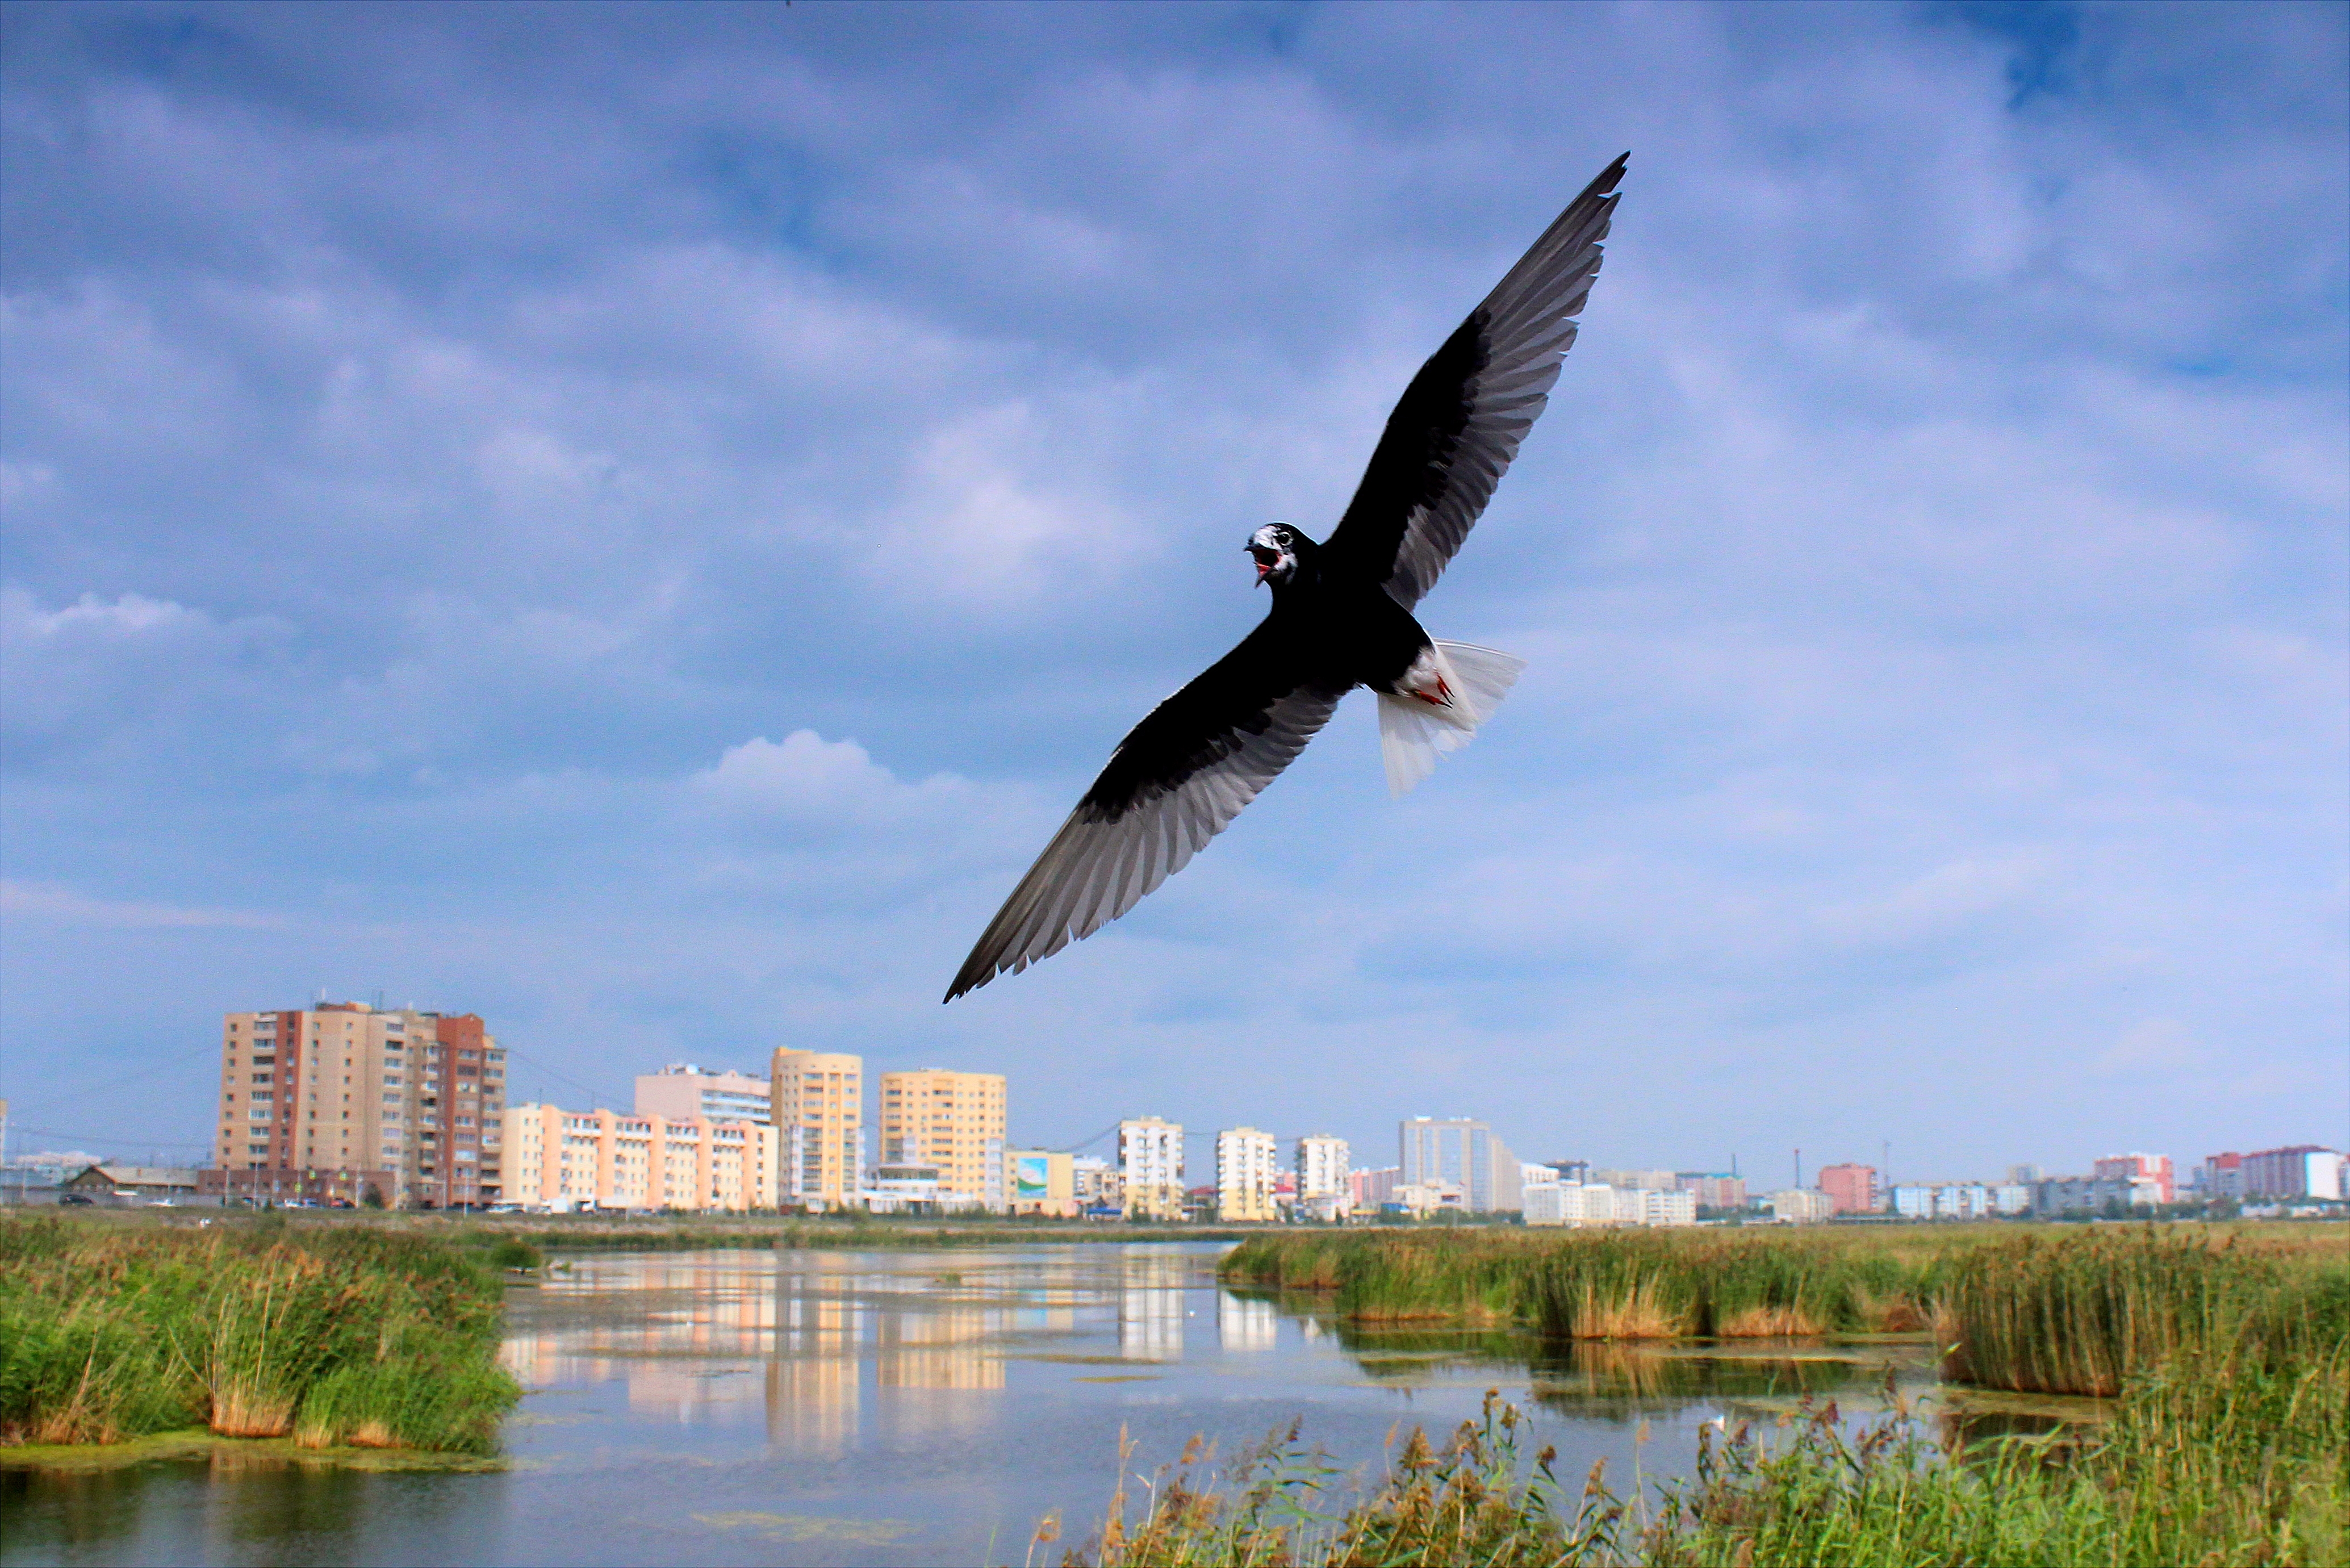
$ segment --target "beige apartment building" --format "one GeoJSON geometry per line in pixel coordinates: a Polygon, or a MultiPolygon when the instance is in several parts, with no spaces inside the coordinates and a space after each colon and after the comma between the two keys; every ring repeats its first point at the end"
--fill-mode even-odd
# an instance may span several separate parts
{"type": "Polygon", "coordinates": [[[1179,1220],[1183,1218],[1183,1128],[1156,1116],[1122,1119],[1118,1133],[1118,1171],[1121,1180],[1123,1211],[1126,1218],[1179,1220]]]}
{"type": "Polygon", "coordinates": [[[940,1202],[946,1207],[978,1207],[996,1213],[1005,1211],[1006,1081],[1003,1075],[927,1069],[889,1072],[880,1076],[879,1120],[881,1165],[936,1168],[940,1202]]]}
{"type": "Polygon", "coordinates": [[[359,1203],[372,1196],[388,1205],[443,1208],[494,1202],[501,1199],[504,1054],[476,1015],[378,1010],[359,1002],[329,1002],[301,1010],[225,1014],[213,1169],[206,1189],[241,1196],[359,1203]]]}
{"type": "Polygon", "coordinates": [[[638,1116],[659,1116],[673,1120],[689,1120],[698,1116],[714,1120],[740,1120],[772,1124],[772,1085],[770,1080],[733,1070],[709,1072],[691,1063],[671,1063],[654,1074],[636,1076],[633,1109],[638,1116]]]}
{"type": "Polygon", "coordinates": [[[1273,1135],[1253,1127],[1244,1127],[1220,1131],[1216,1138],[1217,1219],[1226,1222],[1257,1222],[1276,1220],[1277,1144],[1273,1135]]]}
{"type": "Polygon", "coordinates": [[[771,1067],[771,1118],[783,1144],[780,1201],[786,1206],[828,1210],[852,1205],[858,1198],[866,1165],[861,1089],[862,1059],[859,1055],[780,1048],[773,1054],[771,1067]]]}
{"type": "Polygon", "coordinates": [[[595,1208],[738,1211],[778,1207],[783,1164],[780,1134],[772,1126],[748,1121],[631,1116],[607,1110],[577,1112],[535,1103],[509,1108],[503,1116],[508,1199],[529,1207],[565,1210],[595,1208]]]}

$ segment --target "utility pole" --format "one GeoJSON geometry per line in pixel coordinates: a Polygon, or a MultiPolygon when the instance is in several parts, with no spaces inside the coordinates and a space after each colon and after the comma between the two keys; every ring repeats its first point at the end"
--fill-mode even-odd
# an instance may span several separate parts
{"type": "Polygon", "coordinates": [[[1801,1151],[1799,1147],[1794,1150],[1794,1185],[1799,1191],[1802,1188],[1801,1170],[1801,1151]]]}

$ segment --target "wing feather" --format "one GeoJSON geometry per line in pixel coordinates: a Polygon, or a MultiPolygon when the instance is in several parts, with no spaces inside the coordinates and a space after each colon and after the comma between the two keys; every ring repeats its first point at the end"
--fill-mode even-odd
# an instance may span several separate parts
{"type": "Polygon", "coordinates": [[[1145,733],[1171,708],[1180,719],[1200,705],[1184,700],[1251,649],[1248,641],[1138,726],[986,928],[946,995],[949,1002],[1006,971],[1018,972],[1118,919],[1180,869],[1284,770],[1329,719],[1344,691],[1304,681],[1232,711],[1226,721],[1178,743],[1189,764],[1144,770],[1139,781],[1120,774],[1120,761],[1137,742],[1163,747],[1169,737],[1145,733]]]}
{"type": "Polygon", "coordinates": [[[1461,545],[1546,402],[1599,267],[1626,161],[1620,157],[1571,203],[1416,375],[1392,413],[1349,507],[1323,549],[1326,568],[1377,580],[1407,609],[1425,596],[1461,545]]]}

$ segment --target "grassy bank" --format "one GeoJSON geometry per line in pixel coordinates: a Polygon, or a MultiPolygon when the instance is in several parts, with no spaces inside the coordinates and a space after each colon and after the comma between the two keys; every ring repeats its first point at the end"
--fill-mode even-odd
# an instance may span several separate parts
{"type": "Polygon", "coordinates": [[[100,1444],[197,1426],[228,1437],[286,1438],[311,1449],[348,1445],[481,1453],[494,1449],[499,1420],[520,1391],[497,1364],[501,1279],[481,1252],[429,1237],[357,1226],[296,1230],[269,1218],[209,1227],[118,1224],[47,1217],[0,1220],[0,1444],[100,1444]]]}
{"type": "MultiPolygon", "coordinates": [[[[1702,1433],[1695,1479],[1646,1497],[1618,1495],[1601,1470],[1561,1482],[1548,1449],[1526,1459],[1518,1414],[1489,1395],[1483,1420],[1464,1425],[1440,1453],[1415,1432],[1371,1490],[1350,1495],[1335,1469],[1292,1430],[1221,1469],[1193,1453],[1159,1474],[1138,1510],[1122,1485],[1101,1530],[1059,1560],[1072,1568],[1348,1568],[1409,1563],[1430,1568],[2319,1568],[2350,1560],[2350,1355],[2341,1345],[2289,1367],[2202,1351],[2177,1351],[2129,1377],[2114,1419],[2059,1444],[2011,1438],[1966,1446],[1941,1440],[1900,1409],[1856,1434],[1825,1405],[1764,1432],[1702,1433]]],[[[1060,1532],[1048,1521],[1028,1556],[1035,1563],[1060,1532]]]]}

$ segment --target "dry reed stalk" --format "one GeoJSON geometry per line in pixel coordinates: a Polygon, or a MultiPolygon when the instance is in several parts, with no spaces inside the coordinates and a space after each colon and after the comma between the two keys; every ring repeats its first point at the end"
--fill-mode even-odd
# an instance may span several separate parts
{"type": "Polygon", "coordinates": [[[1788,1305],[1750,1307],[1736,1313],[1716,1325],[1715,1334],[1724,1338],[1814,1337],[1827,1332],[1826,1326],[1803,1309],[1788,1305]]]}

